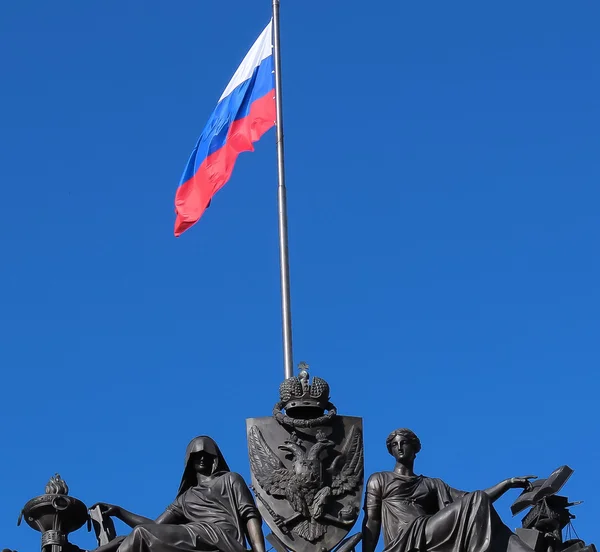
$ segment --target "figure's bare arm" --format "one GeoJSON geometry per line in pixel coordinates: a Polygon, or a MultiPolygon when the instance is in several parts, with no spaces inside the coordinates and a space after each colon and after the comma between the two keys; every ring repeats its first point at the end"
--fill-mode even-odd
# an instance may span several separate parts
{"type": "Polygon", "coordinates": [[[515,488],[521,488],[529,490],[531,487],[530,479],[534,479],[538,476],[533,476],[529,476],[519,477],[515,477],[504,480],[484,491],[490,498],[492,502],[494,502],[509,490],[515,488]]]}
{"type": "Polygon", "coordinates": [[[362,529],[362,552],[374,552],[379,539],[381,528],[381,524],[380,509],[370,509],[365,511],[362,529]]]}
{"type": "Polygon", "coordinates": [[[139,515],[119,507],[118,512],[113,515],[132,528],[144,524],[153,524],[156,522],[151,519],[144,516],[139,515]]]}
{"type": "Polygon", "coordinates": [[[92,508],[99,507],[103,515],[116,517],[132,528],[138,525],[145,524],[153,524],[156,522],[149,518],[135,514],[121,507],[106,503],[100,503],[93,504],[92,508]]]}
{"type": "Polygon", "coordinates": [[[378,474],[373,474],[369,479],[366,486],[364,509],[364,516],[362,530],[362,552],[374,552],[379,539],[381,530],[382,492],[380,477],[378,474]]]}
{"type": "Polygon", "coordinates": [[[175,512],[167,508],[155,521],[156,524],[177,524],[181,522],[180,516],[175,512]]]}
{"type": "MultiPolygon", "coordinates": [[[[179,516],[174,512],[168,509],[164,512],[155,520],[134,514],[119,507],[103,503],[99,503],[93,506],[100,505],[104,515],[110,515],[120,519],[132,527],[143,524],[166,524],[179,522],[179,516]],[[129,519],[126,522],[124,518],[129,519]]],[[[115,552],[126,537],[120,535],[108,543],[97,548],[92,552],[115,552]]]]}
{"type": "Polygon", "coordinates": [[[263,532],[262,530],[261,519],[256,517],[253,517],[247,520],[246,526],[246,530],[249,541],[253,552],[265,552],[266,550],[263,532]]]}

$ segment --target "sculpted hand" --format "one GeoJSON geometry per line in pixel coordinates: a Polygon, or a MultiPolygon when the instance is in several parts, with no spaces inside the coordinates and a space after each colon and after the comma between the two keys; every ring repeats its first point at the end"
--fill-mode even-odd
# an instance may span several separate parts
{"type": "Polygon", "coordinates": [[[519,477],[514,477],[507,480],[508,486],[510,488],[522,488],[529,492],[532,488],[532,484],[529,480],[538,478],[536,477],[538,476],[531,475],[527,476],[519,477]]]}
{"type": "Polygon", "coordinates": [[[119,517],[121,512],[121,507],[117,506],[106,503],[98,502],[91,507],[90,510],[96,507],[100,507],[101,512],[103,515],[110,516],[119,517]]]}

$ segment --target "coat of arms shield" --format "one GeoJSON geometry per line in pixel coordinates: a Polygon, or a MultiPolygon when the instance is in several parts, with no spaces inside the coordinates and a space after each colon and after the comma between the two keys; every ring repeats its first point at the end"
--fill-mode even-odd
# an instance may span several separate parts
{"type": "Polygon", "coordinates": [[[328,419],[326,423],[309,427],[297,427],[283,423],[275,417],[252,418],[247,420],[247,435],[253,488],[260,513],[271,530],[288,549],[297,552],[329,551],[342,541],[358,518],[364,478],[364,457],[361,417],[335,416],[328,419]]]}

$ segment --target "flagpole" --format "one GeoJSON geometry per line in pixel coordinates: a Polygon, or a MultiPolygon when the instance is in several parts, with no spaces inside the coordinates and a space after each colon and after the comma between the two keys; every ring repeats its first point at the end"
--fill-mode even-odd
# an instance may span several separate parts
{"type": "Polygon", "coordinates": [[[273,47],[275,74],[276,124],[277,158],[278,166],[278,215],[280,264],[282,323],[283,351],[284,361],[284,375],[286,379],[293,376],[293,371],[290,285],[287,214],[287,203],[285,179],[284,152],[283,114],[282,103],[281,68],[280,45],[280,20],[279,16],[280,0],[272,0],[273,20],[273,47]]]}

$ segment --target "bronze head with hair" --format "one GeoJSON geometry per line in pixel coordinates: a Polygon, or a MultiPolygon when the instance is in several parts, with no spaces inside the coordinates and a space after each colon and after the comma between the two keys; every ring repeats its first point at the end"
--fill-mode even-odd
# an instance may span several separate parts
{"type": "Polygon", "coordinates": [[[386,446],[389,453],[399,462],[404,463],[406,460],[412,462],[417,453],[421,450],[421,443],[418,437],[412,430],[405,428],[401,428],[393,431],[389,434],[386,440],[386,446]]]}

